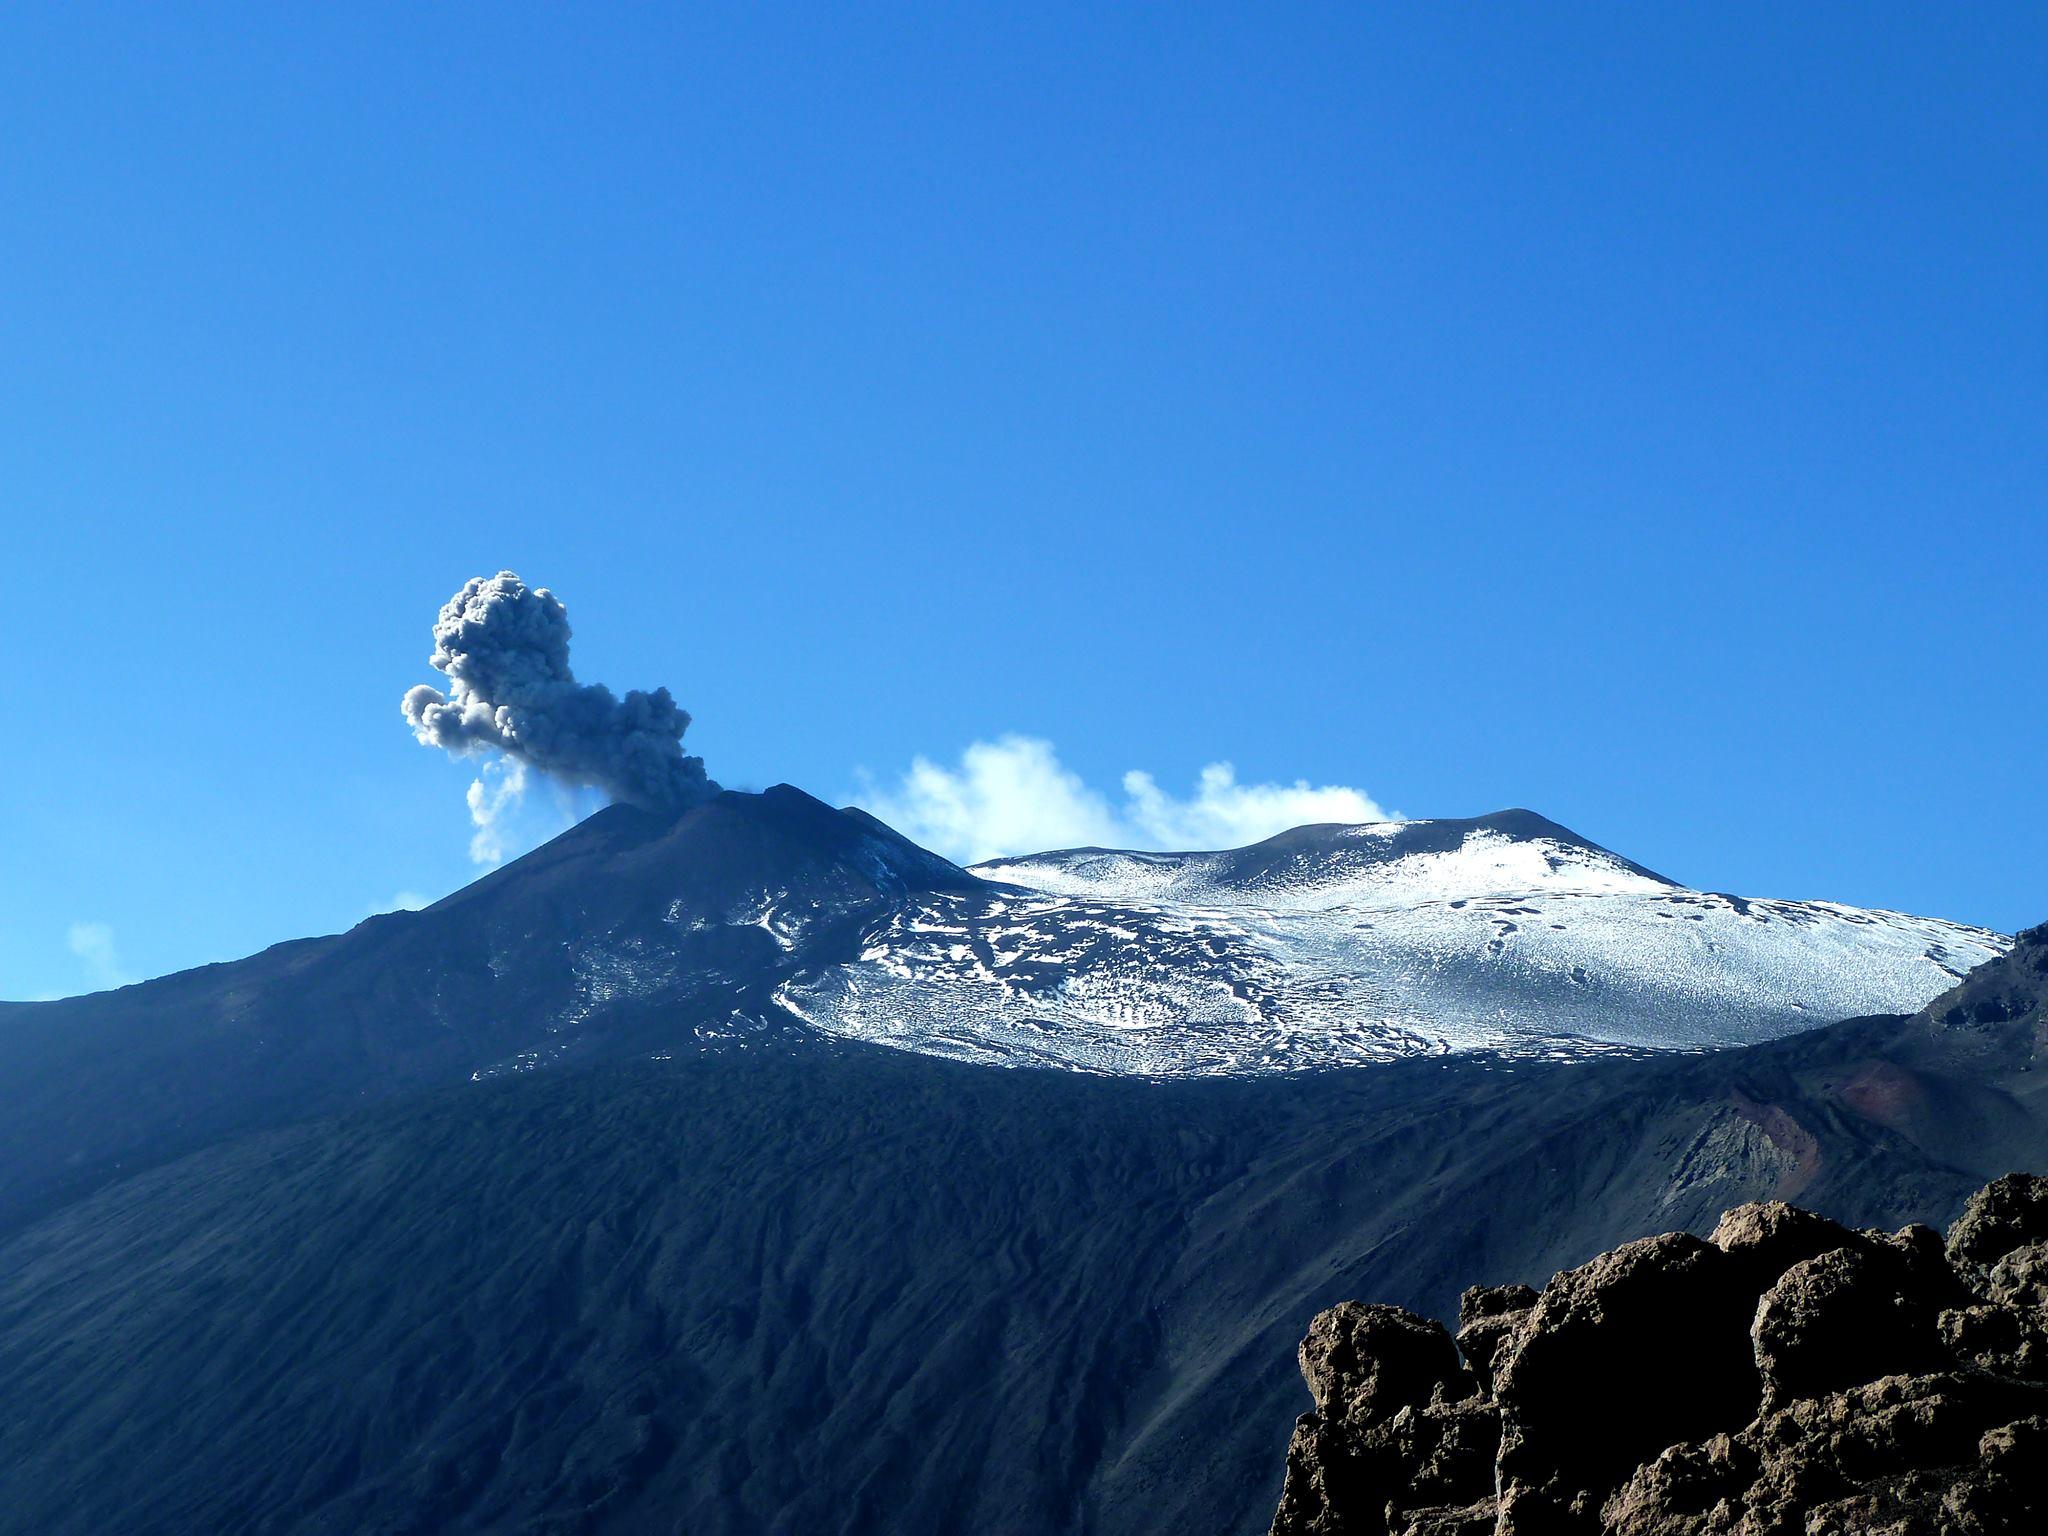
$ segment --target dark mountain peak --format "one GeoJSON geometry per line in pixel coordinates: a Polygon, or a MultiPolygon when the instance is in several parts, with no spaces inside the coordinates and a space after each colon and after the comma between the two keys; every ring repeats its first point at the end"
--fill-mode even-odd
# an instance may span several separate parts
{"type": "Polygon", "coordinates": [[[1517,841],[1551,841],[1611,860],[1632,872],[1668,885],[1679,883],[1579,834],[1573,830],[1537,812],[1515,806],[1473,819],[1468,824],[1469,829],[1490,831],[1517,841]]]}
{"type": "Polygon", "coordinates": [[[861,813],[836,810],[798,789],[780,784],[757,794],[727,790],[672,815],[616,803],[424,910],[379,915],[340,935],[281,944],[242,960],[201,968],[109,994],[26,1008],[0,1054],[13,1118],[0,1120],[0,1224],[54,1188],[82,1187],[149,1156],[172,1156],[203,1139],[421,1087],[566,1060],[624,1056],[696,1043],[698,1028],[754,1032],[775,1027],[774,988],[800,963],[847,957],[865,921],[912,893],[981,888],[982,882],[861,813]],[[30,1135],[38,1107],[83,1104],[62,1112],[79,1129],[58,1139],[30,1135]]]}
{"type": "Polygon", "coordinates": [[[1548,839],[1586,847],[1595,846],[1572,830],[1540,813],[1524,807],[1509,807],[1481,816],[1467,819],[1464,824],[1472,828],[1491,831],[1518,841],[1548,839]]]}
{"type": "Polygon", "coordinates": [[[2010,951],[1971,970],[1955,987],[1929,1003],[1918,1018],[1943,1030],[1969,1029],[2010,1038],[2011,1042],[2033,1049],[2041,1031],[2048,1028],[2048,923],[2019,933],[2010,951]]]}
{"type": "Polygon", "coordinates": [[[1202,862],[1211,879],[1252,888],[1272,881],[1295,881],[1363,870],[1423,855],[1457,853],[1475,840],[1550,844],[1587,864],[1602,864],[1669,887],[1678,883],[1583,837],[1555,821],[1524,808],[1509,808],[1478,817],[1304,824],[1242,847],[1219,850],[1160,852],[1081,847],[986,861],[975,868],[999,880],[1027,866],[1052,863],[1104,867],[1104,861],[1133,860],[1152,865],[1202,862]]]}
{"type": "Polygon", "coordinates": [[[1482,816],[1352,824],[1339,823],[1307,824],[1245,847],[1218,855],[1219,873],[1238,883],[1250,883],[1305,874],[1321,864],[1352,868],[1387,864],[1422,855],[1454,854],[1474,843],[1499,839],[1522,844],[1547,843],[1580,856],[1585,862],[1608,865],[1666,886],[1678,884],[1531,810],[1512,808],[1482,816]]]}
{"type": "Polygon", "coordinates": [[[838,810],[790,784],[779,784],[758,793],[727,789],[672,816],[618,803],[598,812],[548,843],[438,903],[434,910],[473,910],[478,903],[570,895],[593,914],[623,903],[634,907],[653,896],[680,914],[708,916],[759,892],[828,900],[856,894],[968,888],[980,883],[963,870],[913,843],[862,811],[838,810]]]}

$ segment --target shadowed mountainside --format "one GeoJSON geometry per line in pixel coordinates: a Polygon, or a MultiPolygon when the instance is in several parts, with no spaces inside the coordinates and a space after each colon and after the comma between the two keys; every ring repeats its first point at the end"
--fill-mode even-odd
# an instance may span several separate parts
{"type": "Polygon", "coordinates": [[[1549,1065],[1427,1060],[1279,1079],[1165,1082],[981,1069],[908,1054],[820,1044],[519,1075],[233,1139],[103,1187],[25,1225],[0,1246],[0,1466],[37,1469],[12,1484],[0,1529],[25,1532],[554,1530],[768,1532],[1261,1530],[1271,1515],[1288,1424],[1300,1398],[1289,1355],[1310,1316],[1361,1293],[1446,1316],[1471,1275],[1534,1281],[1643,1232],[1708,1228],[1724,1207],[1788,1197],[1856,1226],[1948,1221],[1969,1191],[2009,1168],[2048,1165],[2041,1059],[2048,930],[2038,930],[1916,1017],[1852,1021],[1770,1045],[1704,1056],[1549,1065]]]}
{"type": "MultiPolygon", "coordinates": [[[[616,805],[422,912],[377,916],[349,931],[89,997],[0,1009],[0,1235],[97,1187],[234,1136],[478,1079],[652,1056],[715,1053],[849,1037],[995,1065],[1052,1064],[1149,1076],[1301,1070],[1470,1048],[1554,1056],[1768,1038],[1813,1019],[1915,1006],[2005,939],[1929,918],[1686,892],[1526,811],[1461,821],[1300,828],[1245,849],[1198,856],[1106,855],[1111,864],[1162,862],[1195,881],[1187,904],[1061,898],[963,872],[858,810],[835,810],[787,785],[754,794],[726,791],[673,817],[616,805]]],[[[1036,861],[1066,871],[1069,854],[1036,861]]]]}
{"type": "Polygon", "coordinates": [[[0,1049],[7,1113],[0,1117],[0,1230],[108,1180],[234,1135],[468,1079],[473,1072],[606,1059],[664,1049],[718,1049],[719,1037],[755,1033],[773,1013],[772,989],[795,965],[774,933],[750,923],[692,924],[691,916],[760,906],[764,880],[806,906],[816,954],[850,952],[862,918],[912,890],[966,889],[981,883],[859,811],[836,811],[796,789],[782,785],[758,795],[723,794],[672,819],[617,804],[421,912],[375,916],[344,934],[284,943],[256,955],[104,993],[8,1009],[0,1049]]]}

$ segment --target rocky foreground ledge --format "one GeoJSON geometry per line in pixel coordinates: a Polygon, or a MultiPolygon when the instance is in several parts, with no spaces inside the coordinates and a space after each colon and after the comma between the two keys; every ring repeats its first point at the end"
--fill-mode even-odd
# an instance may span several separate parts
{"type": "Polygon", "coordinates": [[[1632,1242],[1553,1279],[1540,1294],[1526,1286],[1476,1287],[1463,1294],[1458,1333],[1398,1307],[1345,1303],[1316,1317],[1298,1355],[1316,1406],[1295,1427],[1274,1536],[1852,1536],[1961,1536],[2048,1531],[2048,1179],[2014,1173],[1976,1193],[1945,1238],[1921,1225],[1891,1233],[1852,1230],[1779,1201],[1728,1210],[1709,1239],[1678,1232],[1632,1242]]]}

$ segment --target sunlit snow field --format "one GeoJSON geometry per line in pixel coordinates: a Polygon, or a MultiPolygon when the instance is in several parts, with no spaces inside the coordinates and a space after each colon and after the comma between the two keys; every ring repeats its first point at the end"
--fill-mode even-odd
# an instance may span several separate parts
{"type": "Polygon", "coordinates": [[[815,1027],[835,1034],[963,1059],[1162,1075],[1298,1070],[1429,1053],[1488,1050],[1542,1055],[1750,1043],[1847,1016],[1914,1010],[2006,945],[2001,935],[1942,921],[1818,902],[1739,899],[1682,888],[1599,849],[1554,837],[1514,837],[1482,826],[1445,848],[1426,821],[1304,829],[1276,856],[1273,844],[1224,854],[1150,854],[1086,850],[995,862],[974,871],[997,884],[985,892],[919,895],[871,933],[857,962],[791,978],[777,1000],[815,1027]]]}

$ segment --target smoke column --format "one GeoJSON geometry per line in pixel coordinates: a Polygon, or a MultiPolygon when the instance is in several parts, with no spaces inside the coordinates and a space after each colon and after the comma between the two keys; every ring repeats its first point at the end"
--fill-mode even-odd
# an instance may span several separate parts
{"type": "Polygon", "coordinates": [[[402,710],[419,741],[462,756],[492,748],[565,784],[595,787],[612,798],[662,812],[675,812],[718,792],[698,757],[686,755],[680,743],[691,719],[665,688],[629,691],[621,698],[602,685],[578,683],[569,665],[570,628],[564,605],[546,588],[529,588],[512,571],[472,579],[439,610],[431,665],[450,679],[446,694],[424,683],[406,692],[402,710]]]}

